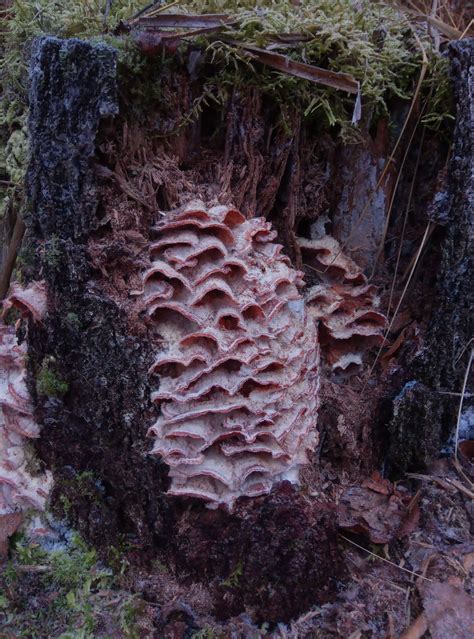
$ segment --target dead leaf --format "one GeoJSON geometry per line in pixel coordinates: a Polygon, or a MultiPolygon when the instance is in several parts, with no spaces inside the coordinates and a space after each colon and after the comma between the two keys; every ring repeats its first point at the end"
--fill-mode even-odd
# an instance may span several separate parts
{"type": "Polygon", "coordinates": [[[383,479],[379,472],[374,472],[370,479],[364,480],[361,485],[374,491],[382,494],[389,495],[392,491],[392,487],[391,483],[387,480],[383,479]]]}
{"type": "Polygon", "coordinates": [[[474,552],[470,552],[465,555],[463,559],[463,566],[466,572],[469,573],[470,571],[474,566],[474,552]]]}
{"type": "Polygon", "coordinates": [[[8,552],[8,538],[18,529],[22,522],[22,512],[14,512],[0,515],[0,560],[6,559],[8,552]]]}
{"type": "Polygon", "coordinates": [[[396,339],[390,347],[380,358],[381,361],[385,361],[390,359],[399,349],[407,337],[407,333],[413,322],[405,327],[400,333],[396,339]]]}
{"type": "Polygon", "coordinates": [[[428,627],[427,622],[426,616],[422,612],[415,620],[400,638],[401,639],[420,639],[425,633],[428,627]]]}
{"type": "Polygon", "coordinates": [[[459,442],[458,447],[459,452],[470,462],[474,461],[474,440],[463,440],[459,442]]]}
{"type": "Polygon", "coordinates": [[[351,486],[341,498],[338,515],[338,524],[340,528],[364,535],[373,543],[378,544],[388,543],[394,539],[403,537],[415,530],[419,523],[420,513],[417,503],[413,503],[409,494],[398,491],[392,483],[382,478],[379,474],[374,474],[371,478],[363,481],[361,485],[351,486]]]}
{"type": "Polygon", "coordinates": [[[422,597],[424,609],[432,639],[471,639],[474,635],[474,600],[461,588],[447,583],[437,582],[423,583],[419,588],[422,597]]]}

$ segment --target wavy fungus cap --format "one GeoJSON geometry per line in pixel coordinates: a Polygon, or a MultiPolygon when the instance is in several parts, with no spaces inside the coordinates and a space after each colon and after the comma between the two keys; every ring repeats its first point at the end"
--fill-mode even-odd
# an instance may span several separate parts
{"type": "Polygon", "coordinates": [[[0,323],[0,514],[10,513],[29,509],[44,510],[45,504],[51,485],[51,476],[49,472],[32,475],[28,467],[28,453],[26,444],[28,439],[40,437],[39,427],[33,417],[33,409],[25,381],[26,374],[25,365],[25,347],[18,345],[13,328],[0,323]]]}
{"type": "MultiPolygon", "coordinates": [[[[28,509],[43,510],[52,484],[52,476],[50,472],[33,474],[30,467],[30,455],[27,444],[28,440],[40,437],[40,428],[33,418],[33,406],[26,384],[26,345],[18,343],[14,328],[0,322],[0,516],[19,513],[28,509]]],[[[46,312],[46,292],[44,282],[33,282],[24,288],[17,283],[11,285],[9,298],[3,302],[3,313],[14,306],[23,314],[29,316],[35,321],[40,321],[46,312]]],[[[2,530],[0,531],[0,545],[4,542],[2,530]]],[[[21,522],[19,517],[10,532],[21,522]]]]}
{"type": "Polygon", "coordinates": [[[297,482],[300,467],[307,462],[307,453],[315,448],[317,441],[316,421],[319,383],[319,353],[315,320],[308,316],[299,288],[303,285],[302,273],[292,269],[280,245],[273,242],[277,234],[263,218],[246,219],[237,210],[221,206],[208,209],[201,203],[194,203],[178,211],[170,213],[154,228],[156,239],[150,246],[151,268],[144,274],[144,300],[162,344],[150,372],[159,375],[159,386],[152,395],[153,401],[161,405],[161,415],[148,432],[155,439],[152,454],[160,455],[169,466],[172,483],[168,494],[197,497],[208,501],[210,506],[224,505],[230,508],[239,496],[256,496],[268,493],[275,482],[283,480],[297,482]]]}

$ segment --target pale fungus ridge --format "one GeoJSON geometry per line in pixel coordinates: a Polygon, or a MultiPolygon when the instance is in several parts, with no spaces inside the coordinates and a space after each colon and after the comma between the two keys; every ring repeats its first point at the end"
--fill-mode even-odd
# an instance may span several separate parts
{"type": "Polygon", "coordinates": [[[367,279],[357,264],[343,253],[342,248],[337,240],[330,236],[325,235],[317,239],[298,239],[303,254],[318,272],[320,282],[306,290],[305,298],[313,317],[319,321],[319,337],[324,358],[331,370],[338,372],[354,372],[362,367],[364,353],[369,349],[382,343],[384,330],[386,326],[386,317],[376,309],[379,304],[376,287],[367,283],[367,279]]]}
{"type": "Polygon", "coordinates": [[[148,433],[155,440],[152,453],[161,456],[170,468],[170,495],[192,496],[206,500],[212,508],[221,505],[231,508],[237,497],[262,495],[269,492],[276,481],[287,480],[297,483],[300,467],[306,463],[308,452],[314,450],[318,439],[316,428],[319,381],[319,352],[316,323],[308,314],[299,288],[303,285],[302,273],[292,269],[280,245],[273,242],[277,234],[263,218],[245,219],[237,210],[222,206],[207,209],[202,203],[192,203],[183,209],[169,213],[154,227],[155,239],[150,245],[151,268],[144,274],[144,300],[161,345],[150,371],[159,383],[151,398],[161,407],[161,414],[148,433]]]}
{"type": "MultiPolygon", "coordinates": [[[[39,425],[34,420],[32,403],[26,384],[26,370],[25,366],[26,350],[26,343],[18,344],[14,327],[0,323],[0,513],[2,517],[32,509],[42,511],[51,488],[52,478],[51,473],[34,473],[31,469],[32,460],[29,455],[27,443],[30,439],[40,437],[39,425]]],[[[28,287],[23,289],[17,285],[12,288],[12,295],[4,307],[16,306],[24,312],[31,313],[34,319],[39,320],[45,311],[46,303],[44,288],[41,283],[34,283],[28,287]]]]}
{"type": "Polygon", "coordinates": [[[32,406],[25,382],[25,370],[24,366],[25,348],[17,344],[14,330],[10,327],[0,324],[0,361],[1,367],[0,402],[0,514],[31,508],[42,510],[48,493],[49,478],[44,476],[34,478],[28,473],[25,444],[28,439],[39,437],[39,428],[32,416],[32,406]]]}

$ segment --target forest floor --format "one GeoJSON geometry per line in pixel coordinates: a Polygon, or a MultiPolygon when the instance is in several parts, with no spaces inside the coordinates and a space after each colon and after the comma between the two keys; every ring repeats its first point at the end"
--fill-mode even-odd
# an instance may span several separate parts
{"type": "MultiPolygon", "coordinates": [[[[126,551],[116,549],[115,560],[106,565],[76,536],[63,526],[51,520],[49,529],[32,522],[28,535],[13,540],[9,563],[0,578],[0,637],[71,638],[168,638],[243,638],[307,639],[322,637],[412,639],[430,636],[434,639],[471,637],[474,552],[470,530],[472,523],[472,494],[468,477],[473,467],[462,452],[457,462],[453,456],[438,459],[423,475],[411,475],[394,485],[376,475],[357,485],[344,481],[344,475],[334,482],[334,470],[328,462],[320,467],[318,485],[322,487],[317,495],[307,486],[306,499],[332,503],[339,513],[339,545],[347,571],[339,586],[339,593],[333,603],[313,607],[290,623],[256,625],[251,620],[252,611],[224,621],[218,621],[212,613],[213,599],[203,583],[179,580],[171,566],[156,560],[151,568],[129,564],[126,551]]],[[[239,575],[237,570],[231,584],[223,583],[222,587],[239,588],[239,575]]]]}

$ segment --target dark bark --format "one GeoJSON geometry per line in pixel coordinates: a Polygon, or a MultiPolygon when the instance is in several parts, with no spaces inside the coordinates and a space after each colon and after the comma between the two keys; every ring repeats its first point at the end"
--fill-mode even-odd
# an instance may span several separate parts
{"type": "Polygon", "coordinates": [[[473,139],[474,129],[473,65],[474,51],[474,40],[470,38],[450,44],[449,50],[457,111],[453,148],[444,191],[436,194],[429,214],[433,223],[443,225],[445,230],[441,250],[441,263],[438,271],[435,304],[423,349],[412,365],[412,381],[408,382],[394,401],[394,413],[390,426],[390,442],[389,459],[392,467],[400,470],[422,467],[437,454],[443,441],[454,429],[459,398],[445,393],[460,393],[471,348],[469,342],[473,334],[472,240],[474,225],[473,139]]]}
{"type": "Polygon", "coordinates": [[[53,38],[43,38],[37,44],[32,62],[30,102],[30,125],[32,156],[28,180],[31,213],[29,219],[30,248],[36,253],[36,277],[44,277],[47,283],[49,312],[43,324],[29,326],[30,385],[36,400],[36,415],[43,428],[37,448],[40,457],[53,472],[55,479],[52,507],[58,514],[66,514],[85,537],[101,546],[114,543],[125,536],[129,542],[150,547],[163,532],[162,495],[166,480],[165,468],[155,459],[146,456],[145,434],[152,415],[149,395],[147,370],[151,360],[150,347],[144,339],[130,336],[124,314],[94,281],[86,243],[91,230],[98,227],[97,196],[93,166],[97,130],[102,117],[116,113],[115,51],[107,47],[75,40],[63,41],[53,38]],[[68,390],[62,397],[37,395],[35,381],[46,366],[58,379],[67,382],[68,390]]]}
{"type": "Polygon", "coordinates": [[[91,163],[95,153],[95,139],[100,119],[118,113],[116,93],[116,64],[114,50],[102,44],[91,45],[83,41],[74,39],[64,41],[51,37],[40,39],[33,51],[30,74],[30,115],[29,124],[31,143],[31,163],[29,168],[28,187],[31,206],[33,227],[37,236],[47,239],[54,235],[60,238],[83,239],[91,229],[97,227],[96,209],[97,201],[91,163]]]}

